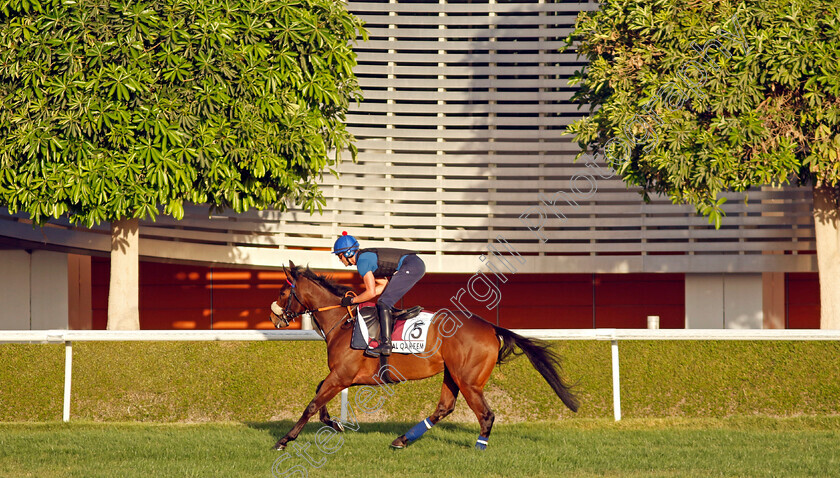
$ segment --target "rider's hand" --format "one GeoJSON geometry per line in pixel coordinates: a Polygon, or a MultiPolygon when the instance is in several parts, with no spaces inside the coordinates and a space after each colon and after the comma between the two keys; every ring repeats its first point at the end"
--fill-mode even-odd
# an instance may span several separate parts
{"type": "Polygon", "coordinates": [[[350,296],[346,296],[341,299],[341,301],[340,305],[344,307],[348,307],[352,305],[353,305],[352,298],[354,297],[350,296]]]}

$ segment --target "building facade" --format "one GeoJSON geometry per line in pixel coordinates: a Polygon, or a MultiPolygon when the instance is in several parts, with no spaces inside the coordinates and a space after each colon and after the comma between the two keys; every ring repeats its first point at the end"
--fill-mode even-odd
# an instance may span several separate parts
{"type": "MultiPolygon", "coordinates": [[[[359,238],[364,247],[387,246],[417,249],[427,264],[427,276],[405,301],[431,308],[446,306],[464,288],[464,304],[487,319],[511,328],[645,327],[647,315],[660,316],[661,327],[718,328],[819,327],[819,302],[810,190],[761,187],[748,194],[730,194],[723,226],[718,231],[691,208],[656,196],[646,204],[637,190],[628,189],[599,158],[575,158],[580,148],[565,131],[566,126],[589,111],[573,102],[568,79],[584,65],[573,51],[560,52],[579,11],[597,8],[592,2],[393,0],[349,3],[349,8],[366,21],[370,41],[357,44],[359,79],[365,99],[346,117],[359,147],[358,161],[339,164],[340,179],[325,175],[321,186],[328,200],[322,215],[292,210],[209,215],[207,206],[191,206],[182,222],[164,216],[140,226],[142,328],[267,328],[267,307],[283,280],[278,267],[293,262],[334,273],[335,279],[353,283],[354,279],[327,250],[343,230],[359,238]]],[[[109,241],[107,224],[88,230],[60,221],[35,230],[23,216],[0,216],[0,258],[9,265],[0,288],[5,293],[1,328],[104,327],[109,241]]]]}

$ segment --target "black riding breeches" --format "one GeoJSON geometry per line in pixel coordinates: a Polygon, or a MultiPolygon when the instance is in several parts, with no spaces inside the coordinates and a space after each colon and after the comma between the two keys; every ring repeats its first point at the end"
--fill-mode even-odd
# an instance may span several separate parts
{"type": "Polygon", "coordinates": [[[423,261],[415,255],[410,255],[405,257],[401,267],[390,279],[378,302],[391,308],[422,278],[425,273],[425,265],[423,261]]]}

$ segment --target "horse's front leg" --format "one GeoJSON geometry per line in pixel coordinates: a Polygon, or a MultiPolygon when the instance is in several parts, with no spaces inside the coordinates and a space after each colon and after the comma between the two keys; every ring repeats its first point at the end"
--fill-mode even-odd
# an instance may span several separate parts
{"type": "MultiPolygon", "coordinates": [[[[342,423],[338,420],[332,419],[327,409],[327,405],[326,404],[320,408],[319,413],[319,417],[321,422],[329,426],[335,430],[339,432],[344,432],[344,427],[342,423]]],[[[316,394],[318,393],[324,381],[319,383],[316,389],[316,394]]]]}
{"type": "Polygon", "coordinates": [[[330,373],[326,379],[322,382],[317,391],[315,396],[305,409],[300,419],[291,430],[274,445],[274,449],[283,450],[289,442],[295,440],[305,425],[312,416],[321,409],[344,388],[350,384],[341,384],[334,374],[330,373]]]}

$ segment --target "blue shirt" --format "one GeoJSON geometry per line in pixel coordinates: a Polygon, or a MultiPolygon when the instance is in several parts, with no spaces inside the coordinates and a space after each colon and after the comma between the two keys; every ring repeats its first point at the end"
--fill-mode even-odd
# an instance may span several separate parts
{"type": "MultiPolygon", "coordinates": [[[[364,277],[367,272],[375,272],[378,268],[378,257],[376,253],[368,251],[359,254],[357,258],[357,269],[360,276],[364,277]]],[[[406,256],[400,257],[397,267],[397,271],[401,267],[406,256]]]]}

